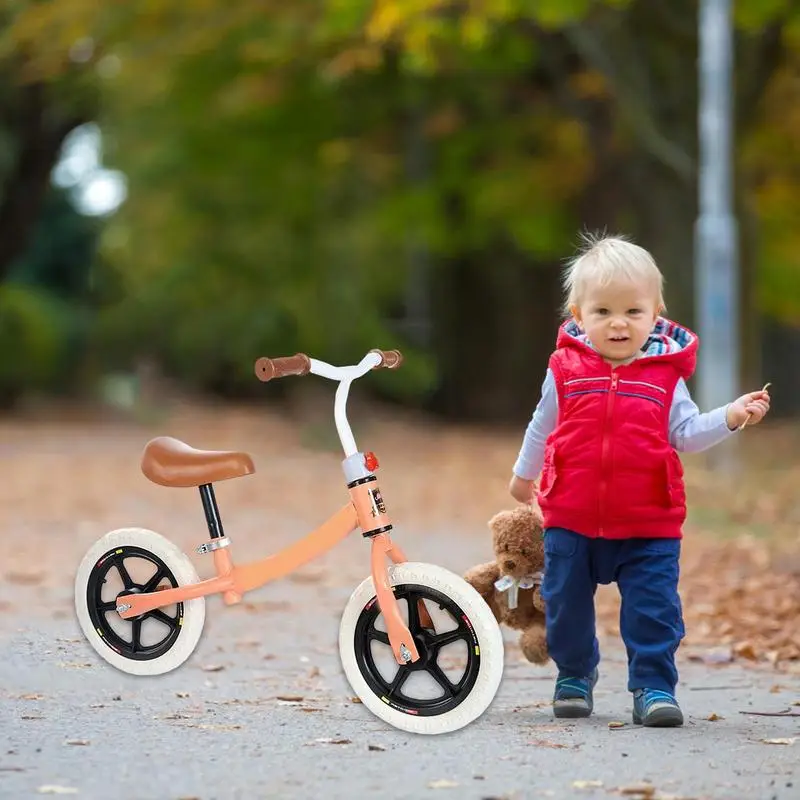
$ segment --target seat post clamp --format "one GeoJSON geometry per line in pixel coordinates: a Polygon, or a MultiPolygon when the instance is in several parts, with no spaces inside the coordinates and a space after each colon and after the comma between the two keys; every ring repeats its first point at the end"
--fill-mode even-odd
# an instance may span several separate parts
{"type": "Polygon", "coordinates": [[[226,536],[210,540],[200,545],[196,548],[196,552],[203,554],[227,547],[231,544],[230,539],[226,536]]]}

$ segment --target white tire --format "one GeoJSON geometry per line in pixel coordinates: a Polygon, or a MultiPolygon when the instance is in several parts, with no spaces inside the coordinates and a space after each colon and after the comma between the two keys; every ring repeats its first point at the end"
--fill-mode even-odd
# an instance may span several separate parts
{"type": "MultiPolygon", "coordinates": [[[[371,577],[364,580],[351,596],[342,615],[339,638],[340,657],[346,678],[364,705],[376,716],[398,729],[419,734],[440,734],[455,731],[473,722],[489,707],[499,687],[504,667],[504,644],[499,626],[489,607],[477,591],[461,577],[437,565],[413,562],[388,566],[390,585],[396,588],[396,596],[402,597],[404,586],[413,585],[438,592],[457,607],[467,620],[462,629],[462,621],[452,618],[465,634],[465,649],[472,677],[457,705],[437,711],[421,711],[412,704],[404,706],[405,701],[395,702],[376,683],[372,666],[365,661],[365,632],[376,613],[374,584],[371,577]]],[[[389,655],[390,669],[399,669],[388,645],[388,637],[375,627],[373,631],[381,633],[381,641],[389,655]]],[[[439,648],[434,661],[439,661],[439,648]]]]}
{"type": "MultiPolygon", "coordinates": [[[[160,675],[178,667],[192,654],[202,633],[205,619],[205,597],[192,599],[171,607],[175,610],[174,616],[164,609],[164,616],[170,619],[167,629],[171,631],[165,638],[163,648],[154,647],[149,658],[137,658],[125,654],[125,649],[115,637],[127,630],[133,631],[133,623],[118,616],[114,610],[102,612],[97,609],[97,591],[101,592],[106,580],[97,590],[101,558],[121,549],[127,559],[135,559],[144,566],[148,563],[145,553],[161,562],[172,575],[157,581],[180,586],[199,582],[198,574],[188,557],[168,539],[153,531],[140,528],[127,528],[111,531],[101,538],[88,550],[77,571],[75,582],[75,604],[78,621],[85,636],[92,647],[106,662],[125,673],[142,676],[160,675]],[[143,553],[131,554],[129,548],[138,548],[143,553]],[[103,625],[96,624],[99,617],[103,625]]],[[[163,618],[153,612],[150,616],[142,614],[142,621],[137,630],[141,632],[146,622],[156,622],[158,628],[164,628],[163,618]]],[[[158,563],[154,561],[152,565],[154,576],[159,571],[158,563]]],[[[113,599],[113,593],[102,600],[107,604],[113,599]]],[[[117,575],[122,583],[122,572],[117,568],[117,575]]],[[[138,567],[136,562],[130,568],[138,567]]]]}

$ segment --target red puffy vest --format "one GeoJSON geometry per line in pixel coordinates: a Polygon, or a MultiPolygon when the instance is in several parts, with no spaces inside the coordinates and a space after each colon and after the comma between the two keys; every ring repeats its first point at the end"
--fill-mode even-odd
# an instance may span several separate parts
{"type": "MultiPolygon", "coordinates": [[[[538,496],[546,527],[561,527],[589,537],[620,539],[635,537],[681,538],[686,514],[686,501],[681,460],[669,441],[668,427],[674,389],[679,378],[688,378],[695,369],[698,337],[685,329],[677,328],[687,344],[678,351],[655,355],[648,354],[661,349],[656,342],[645,355],[628,364],[612,368],[597,352],[570,332],[568,322],[560,328],[556,349],[548,361],[557,386],[559,410],[556,427],[547,440],[538,496]]],[[[674,331],[677,326],[667,320],[659,320],[663,328],[674,331]]]]}

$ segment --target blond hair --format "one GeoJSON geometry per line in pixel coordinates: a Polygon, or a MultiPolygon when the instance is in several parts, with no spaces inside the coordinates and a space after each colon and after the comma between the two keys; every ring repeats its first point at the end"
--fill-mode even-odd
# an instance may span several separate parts
{"type": "Polygon", "coordinates": [[[657,295],[657,306],[660,311],[665,310],[663,295],[663,276],[651,254],[643,248],[633,243],[624,235],[609,236],[604,234],[583,233],[581,237],[582,243],[577,255],[568,262],[563,282],[566,297],[563,308],[565,316],[571,316],[571,307],[578,306],[589,285],[604,286],[616,280],[645,281],[652,284],[657,295]]]}

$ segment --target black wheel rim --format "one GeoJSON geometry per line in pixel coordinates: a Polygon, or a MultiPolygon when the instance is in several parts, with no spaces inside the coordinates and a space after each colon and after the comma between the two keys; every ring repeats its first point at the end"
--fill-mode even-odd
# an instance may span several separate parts
{"type": "Polygon", "coordinates": [[[89,615],[96,631],[110,648],[125,658],[138,661],[152,660],[164,655],[175,643],[181,630],[184,614],[183,602],[176,604],[176,615],[170,616],[161,609],[156,609],[129,620],[130,639],[123,638],[111,624],[108,616],[113,614],[117,621],[122,621],[116,611],[117,598],[125,594],[151,592],[168,582],[173,588],[179,586],[176,578],[164,561],[148,550],[133,546],[123,546],[110,550],[100,558],[91,571],[87,584],[86,597],[89,615]],[[154,574],[143,584],[134,582],[124,562],[130,558],[143,559],[156,567],[154,574]],[[165,630],[165,637],[154,644],[143,645],[141,639],[142,625],[147,619],[157,620],[165,630]],[[117,571],[124,587],[114,599],[103,601],[102,592],[109,575],[113,570],[117,571]]]}
{"type": "Polygon", "coordinates": [[[437,716],[451,711],[467,698],[473,687],[480,671],[480,652],[478,640],[471,622],[461,607],[446,595],[431,588],[415,584],[404,584],[393,587],[396,600],[406,600],[408,609],[408,627],[420,654],[420,660],[414,664],[400,665],[390,681],[377,668],[373,654],[372,643],[376,641],[386,646],[387,652],[391,655],[388,634],[374,627],[380,612],[376,596],[366,604],[358,618],[354,634],[354,650],[360,672],[372,691],[391,708],[416,716],[437,716]],[[418,602],[422,600],[431,601],[438,608],[449,613],[457,624],[455,628],[439,634],[423,627],[420,620],[418,602]],[[466,644],[466,666],[460,678],[454,684],[438,662],[441,651],[448,646],[461,641],[466,644]],[[408,696],[402,690],[406,682],[414,672],[426,672],[442,690],[442,695],[431,699],[419,699],[408,696]]]}

